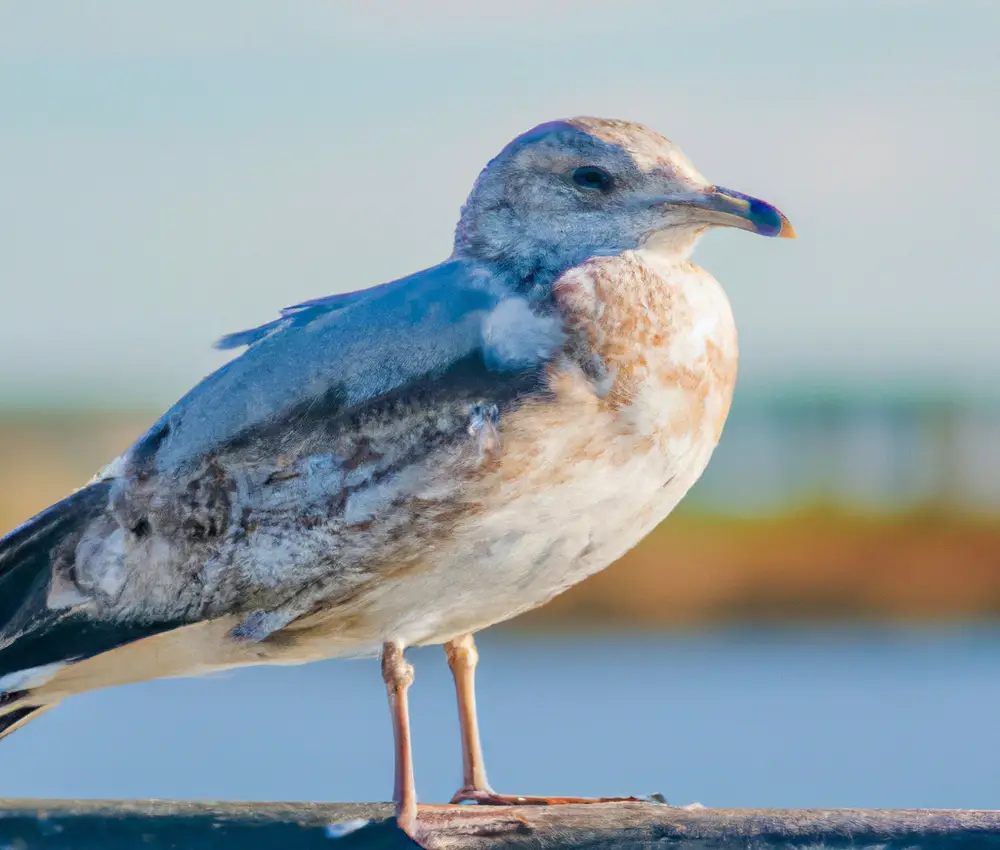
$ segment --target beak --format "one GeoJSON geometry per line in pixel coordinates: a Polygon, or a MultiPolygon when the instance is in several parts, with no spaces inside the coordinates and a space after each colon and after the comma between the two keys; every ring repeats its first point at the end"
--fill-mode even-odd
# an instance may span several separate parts
{"type": "Polygon", "coordinates": [[[699,218],[703,218],[709,224],[734,227],[751,231],[764,236],[794,239],[796,234],[789,220],[774,206],[766,202],[736,191],[713,185],[703,192],[673,200],[675,204],[692,207],[700,212],[699,218]]]}

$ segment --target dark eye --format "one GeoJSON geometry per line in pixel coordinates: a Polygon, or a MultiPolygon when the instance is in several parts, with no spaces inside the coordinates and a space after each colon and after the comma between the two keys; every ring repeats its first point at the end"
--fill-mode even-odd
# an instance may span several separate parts
{"type": "Polygon", "coordinates": [[[574,183],[582,188],[592,190],[606,191],[610,188],[612,180],[611,176],[601,168],[594,166],[585,166],[577,168],[573,171],[572,176],[574,183]]]}

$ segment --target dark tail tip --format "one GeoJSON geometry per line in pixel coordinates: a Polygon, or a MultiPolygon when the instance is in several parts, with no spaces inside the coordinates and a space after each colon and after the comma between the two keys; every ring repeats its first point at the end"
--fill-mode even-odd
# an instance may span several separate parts
{"type": "Polygon", "coordinates": [[[0,740],[27,723],[36,718],[55,705],[23,706],[15,709],[5,715],[0,716],[0,740]]]}

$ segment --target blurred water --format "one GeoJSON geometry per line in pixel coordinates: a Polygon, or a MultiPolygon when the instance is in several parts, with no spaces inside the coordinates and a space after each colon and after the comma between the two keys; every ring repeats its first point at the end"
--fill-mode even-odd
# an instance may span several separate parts
{"type": "Polygon", "coordinates": [[[855,509],[912,509],[922,507],[944,507],[995,514],[1000,512],[1000,454],[994,450],[1000,438],[1000,407],[996,403],[946,402],[907,397],[873,398],[863,392],[829,397],[811,397],[806,393],[787,393],[736,402],[713,460],[685,503],[724,512],[750,513],[788,510],[817,499],[855,509]]]}
{"type": "MultiPolygon", "coordinates": [[[[694,634],[530,638],[522,635],[487,635],[481,639],[480,713],[491,780],[498,791],[582,795],[663,792],[671,802],[727,806],[1000,807],[1000,629],[971,627],[945,630],[734,630],[694,634]]],[[[391,788],[390,732],[377,662],[364,660],[330,662],[299,668],[245,670],[203,680],[162,681],[78,697],[24,728],[0,744],[0,796],[373,800],[386,798],[391,788]]],[[[423,800],[444,801],[458,783],[460,767],[455,712],[448,672],[439,648],[411,652],[417,670],[412,702],[418,786],[423,800]]]]}

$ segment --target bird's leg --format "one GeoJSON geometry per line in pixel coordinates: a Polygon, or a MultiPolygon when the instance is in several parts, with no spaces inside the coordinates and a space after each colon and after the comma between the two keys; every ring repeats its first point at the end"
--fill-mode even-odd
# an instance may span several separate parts
{"type": "Polygon", "coordinates": [[[388,641],[383,645],[382,660],[382,674],[386,685],[394,738],[394,797],[397,824],[411,837],[415,837],[417,810],[411,746],[407,691],[413,680],[413,666],[405,659],[403,645],[394,641],[388,641]]]}
{"type": "Polygon", "coordinates": [[[550,797],[532,797],[498,794],[488,785],[478,728],[475,694],[475,672],[478,661],[478,654],[472,635],[468,634],[447,642],[445,646],[448,661],[455,683],[462,743],[463,765],[463,785],[452,798],[451,803],[472,802],[488,805],[554,805],[563,804],[637,801],[637,797],[603,798],[550,797]]]}
{"type": "Polygon", "coordinates": [[[478,654],[472,634],[467,634],[444,644],[447,658],[455,683],[461,736],[463,765],[463,785],[452,799],[452,803],[475,799],[480,796],[494,794],[487,780],[478,727],[475,691],[475,671],[478,661],[478,654]]]}

